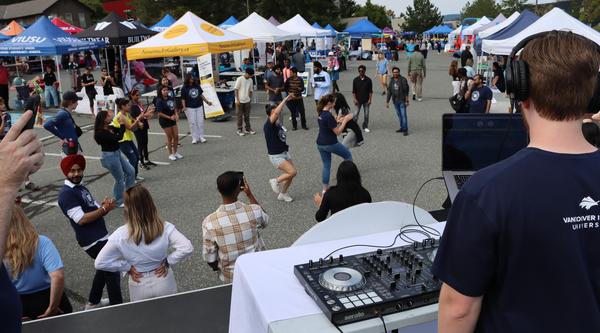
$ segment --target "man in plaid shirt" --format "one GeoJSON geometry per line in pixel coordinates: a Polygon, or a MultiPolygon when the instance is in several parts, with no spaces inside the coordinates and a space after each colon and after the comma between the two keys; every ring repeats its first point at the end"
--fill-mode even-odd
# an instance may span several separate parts
{"type": "Polygon", "coordinates": [[[233,279],[233,271],[236,260],[241,254],[265,250],[264,243],[258,231],[259,228],[264,228],[269,222],[269,218],[255,198],[251,191],[247,181],[240,172],[227,171],[217,178],[217,187],[222,197],[223,203],[215,212],[206,217],[202,223],[203,243],[203,258],[213,270],[219,271],[219,278],[226,283],[231,283],[233,279]],[[242,190],[250,201],[249,205],[239,202],[238,197],[242,190]]]}

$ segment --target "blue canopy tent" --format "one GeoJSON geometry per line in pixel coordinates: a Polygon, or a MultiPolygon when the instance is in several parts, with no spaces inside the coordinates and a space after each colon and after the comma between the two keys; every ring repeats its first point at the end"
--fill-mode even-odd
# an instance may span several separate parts
{"type": "Polygon", "coordinates": [[[319,29],[323,29],[322,25],[321,27],[317,22],[314,22],[312,25],[313,28],[319,29]]]}
{"type": "Polygon", "coordinates": [[[369,37],[373,34],[380,33],[383,31],[367,19],[363,19],[358,21],[349,27],[344,30],[344,32],[349,33],[352,38],[356,38],[369,37]]]}
{"type": "Polygon", "coordinates": [[[230,17],[220,24],[217,26],[222,29],[227,29],[239,23],[239,22],[234,16],[230,16],[230,17]]]}
{"type": "MultiPolygon", "coordinates": [[[[487,40],[501,40],[506,39],[515,35],[539,19],[539,16],[528,10],[523,10],[523,12],[509,25],[503,29],[485,38],[487,40]]],[[[482,54],[482,39],[477,38],[475,42],[475,50],[478,54],[482,54]]]]}
{"type": "Polygon", "coordinates": [[[435,34],[448,34],[454,30],[446,25],[441,25],[432,33],[435,34]]]}
{"type": "Polygon", "coordinates": [[[169,28],[172,24],[176,22],[175,18],[173,18],[170,14],[166,14],[162,19],[148,29],[158,32],[161,32],[169,28]]]}
{"type": "Polygon", "coordinates": [[[333,37],[337,36],[338,32],[334,27],[329,24],[326,24],[328,25],[324,27],[324,29],[329,30],[331,32],[331,36],[333,37]]]}
{"type": "MultiPolygon", "coordinates": [[[[21,56],[54,56],[100,48],[105,46],[105,42],[97,42],[85,41],[70,35],[59,28],[55,25],[45,16],[41,16],[37,21],[19,35],[11,38],[4,42],[0,43],[0,56],[8,56],[12,57],[21,56]]],[[[55,59],[55,63],[57,67],[59,85],[60,83],[60,73],[58,69],[59,60],[55,59]]]]}

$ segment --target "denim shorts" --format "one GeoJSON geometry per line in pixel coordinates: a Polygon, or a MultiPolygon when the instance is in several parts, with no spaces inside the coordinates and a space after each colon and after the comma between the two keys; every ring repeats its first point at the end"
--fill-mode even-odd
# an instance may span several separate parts
{"type": "Polygon", "coordinates": [[[290,155],[287,151],[280,154],[272,155],[268,155],[271,162],[275,168],[278,168],[282,163],[286,161],[291,160],[291,156],[290,155]]]}

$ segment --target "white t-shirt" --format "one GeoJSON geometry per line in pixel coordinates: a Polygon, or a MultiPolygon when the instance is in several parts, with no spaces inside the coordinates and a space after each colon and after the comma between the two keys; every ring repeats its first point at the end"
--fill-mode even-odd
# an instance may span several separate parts
{"type": "Polygon", "coordinates": [[[247,79],[243,76],[241,76],[237,78],[235,85],[235,90],[237,90],[236,99],[237,102],[239,96],[239,102],[242,103],[249,103],[251,100],[249,92],[253,90],[253,82],[251,77],[247,79]]]}

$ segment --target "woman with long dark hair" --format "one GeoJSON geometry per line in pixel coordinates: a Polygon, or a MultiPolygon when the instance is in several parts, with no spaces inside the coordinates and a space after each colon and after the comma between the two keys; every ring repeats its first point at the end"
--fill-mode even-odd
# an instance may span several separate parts
{"type": "MultiPolygon", "coordinates": [[[[350,148],[364,144],[364,138],[361,130],[359,126],[353,118],[347,122],[345,131],[348,132],[342,141],[342,143],[346,148],[350,148]],[[352,132],[347,131],[348,129],[352,132]]],[[[337,116],[345,116],[352,113],[350,107],[347,102],[343,94],[339,93],[335,93],[336,103],[335,101],[334,110],[337,116]]]]}
{"type": "Polygon", "coordinates": [[[59,253],[51,240],[43,235],[39,235],[21,207],[15,203],[12,210],[12,217],[8,226],[8,235],[5,247],[5,254],[3,260],[21,299],[23,319],[37,319],[72,312],[72,307],[64,291],[64,273],[63,264],[59,253]]]}
{"type": "Polygon", "coordinates": [[[184,85],[181,91],[181,97],[183,109],[186,115],[190,127],[190,131],[192,138],[192,144],[196,144],[198,141],[202,143],[206,142],[204,135],[204,111],[203,102],[210,106],[212,103],[203,95],[203,91],[197,79],[196,79],[191,75],[187,75],[184,82],[184,85]]]}
{"type": "Polygon", "coordinates": [[[102,152],[101,157],[101,165],[109,171],[115,180],[113,188],[113,193],[117,206],[124,207],[123,198],[123,192],[127,189],[135,185],[135,171],[133,167],[120,151],[119,141],[122,140],[126,129],[125,125],[126,121],[125,117],[121,116],[117,117],[117,120],[121,126],[119,128],[115,128],[110,125],[114,116],[113,111],[99,111],[96,117],[94,127],[94,139],[101,147],[102,152]]]}
{"type": "Polygon", "coordinates": [[[176,109],[175,99],[170,96],[170,88],[167,86],[161,86],[159,96],[156,101],[156,111],[158,112],[159,120],[159,124],[165,133],[167,138],[167,149],[169,154],[168,158],[172,161],[183,158],[183,156],[177,152],[178,146],[179,135],[177,123],[179,115],[176,109]]]}
{"type": "Polygon", "coordinates": [[[335,95],[331,94],[327,94],[320,99],[317,104],[318,121],[319,129],[318,136],[316,141],[318,150],[320,154],[323,163],[322,176],[323,191],[327,191],[329,187],[330,172],[331,164],[331,154],[335,154],[341,157],[345,160],[352,160],[352,154],[344,145],[338,142],[337,136],[341,134],[346,125],[352,118],[352,114],[334,117],[331,112],[334,108],[335,104],[335,95]]]}
{"type": "Polygon", "coordinates": [[[155,109],[154,105],[151,104],[145,109],[140,100],[140,94],[139,90],[134,88],[130,93],[131,104],[130,113],[134,120],[141,116],[141,121],[138,127],[134,132],[138,148],[140,165],[143,169],[148,170],[150,166],[156,166],[156,164],[149,160],[148,143],[149,122],[148,121],[152,116],[155,109]]]}
{"type": "Polygon", "coordinates": [[[140,184],[129,189],[125,193],[125,224],[117,229],[109,238],[107,243],[100,252],[95,262],[96,269],[117,272],[127,272],[129,276],[129,292],[131,301],[147,299],[177,293],[177,287],[173,272],[170,266],[176,264],[188,256],[193,252],[193,247],[190,241],[171,224],[160,217],[149,191],[140,184]],[[174,247],[174,251],[168,251],[174,247]]]}
{"type": "Polygon", "coordinates": [[[337,185],[333,186],[322,196],[320,192],[314,195],[314,202],[319,208],[315,215],[315,219],[320,222],[326,219],[329,213],[334,214],[349,207],[363,203],[371,203],[372,199],[369,192],[361,185],[361,177],[357,167],[352,161],[343,161],[338,168],[337,175],[337,185]]]}

